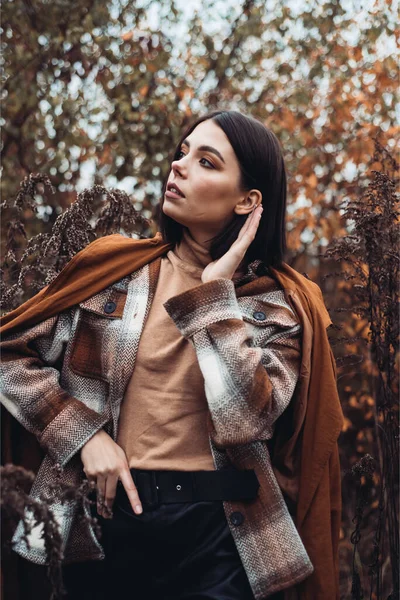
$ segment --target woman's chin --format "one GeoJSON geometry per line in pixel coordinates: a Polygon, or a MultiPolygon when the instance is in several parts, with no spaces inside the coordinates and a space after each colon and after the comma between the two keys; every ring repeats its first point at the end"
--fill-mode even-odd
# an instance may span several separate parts
{"type": "Polygon", "coordinates": [[[174,207],[173,203],[168,202],[168,199],[165,199],[164,204],[163,202],[162,210],[165,215],[173,219],[182,225],[187,226],[187,223],[186,223],[181,211],[175,206],[174,207]]]}

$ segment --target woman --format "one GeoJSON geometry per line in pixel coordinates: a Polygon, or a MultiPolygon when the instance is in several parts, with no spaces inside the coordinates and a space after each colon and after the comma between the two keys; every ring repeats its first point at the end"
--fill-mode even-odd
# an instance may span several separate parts
{"type": "MultiPolygon", "coordinates": [[[[168,251],[106,288],[21,334],[12,334],[3,341],[3,352],[13,354],[3,371],[3,403],[30,431],[38,431],[37,409],[42,419],[38,434],[50,462],[41,469],[49,472],[51,461],[61,464],[65,477],[75,482],[78,469],[97,485],[97,508],[102,530],[101,546],[92,539],[83,549],[84,526],[63,507],[55,505],[65,540],[65,579],[70,598],[98,597],[102,588],[106,596],[169,599],[262,599],[285,589],[287,593],[312,575],[315,568],[292,520],[298,491],[298,460],[292,446],[293,473],[279,476],[278,460],[283,438],[294,440],[292,420],[299,411],[291,405],[299,382],[303,330],[300,320],[275,276],[282,266],[285,249],[286,177],[281,151],[275,135],[258,121],[234,111],[215,111],[192,123],[179,142],[162,195],[160,229],[168,251]],[[23,366],[14,353],[23,336],[23,347],[34,344],[47,374],[37,371],[38,407],[32,410],[32,362],[23,366]],[[16,368],[23,388],[30,390],[30,401],[24,405],[15,386],[16,368]],[[63,357],[61,376],[51,367],[63,357]],[[275,473],[269,454],[277,456],[275,473]],[[105,556],[104,563],[91,562],[105,556]]],[[[16,548],[22,556],[35,560],[20,539],[16,548]]],[[[329,573],[336,570],[336,556],[330,557],[329,573]]]]}

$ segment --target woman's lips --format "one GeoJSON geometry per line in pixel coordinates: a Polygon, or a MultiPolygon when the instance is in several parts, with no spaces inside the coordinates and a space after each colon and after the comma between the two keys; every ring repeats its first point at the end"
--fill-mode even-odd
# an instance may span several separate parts
{"type": "Polygon", "coordinates": [[[170,198],[180,198],[185,197],[181,195],[174,192],[170,190],[166,190],[165,195],[166,196],[170,198]]]}

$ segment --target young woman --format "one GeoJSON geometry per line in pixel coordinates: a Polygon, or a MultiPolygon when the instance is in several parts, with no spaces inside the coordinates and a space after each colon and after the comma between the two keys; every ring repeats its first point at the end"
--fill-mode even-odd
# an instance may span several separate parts
{"type": "MultiPolygon", "coordinates": [[[[56,508],[65,542],[65,580],[70,599],[108,597],[167,600],[246,600],[268,598],[301,598],[297,585],[311,576],[314,565],[293,522],[299,489],[297,448],[293,441],[299,413],[293,402],[299,389],[302,352],[303,323],[277,278],[285,253],[286,178],[283,157],[276,136],[258,120],[233,111],[215,111],[195,121],[179,140],[162,194],[159,220],[161,233],[151,241],[162,245],[159,256],[88,298],[33,327],[5,338],[2,351],[11,355],[3,372],[3,404],[30,430],[37,433],[40,413],[40,440],[49,455],[33,494],[50,478],[50,462],[63,466],[65,478],[78,483],[84,475],[96,485],[97,505],[92,509],[102,525],[101,546],[78,519],[58,504],[56,508]],[[17,345],[34,347],[42,361],[32,382],[32,363],[16,359],[17,345]],[[279,472],[277,450],[286,430],[292,442],[291,470],[283,460],[279,472]],[[29,386],[30,402],[24,403],[25,386],[29,386]],[[61,373],[52,368],[63,357],[61,373]],[[275,451],[277,459],[274,469],[269,455],[275,451]],[[274,431],[279,421],[279,438],[274,431]]],[[[37,537],[36,556],[19,541],[16,550],[31,561],[42,561],[37,537]]],[[[331,554],[325,572],[334,572],[337,558],[331,554]]],[[[317,590],[313,598],[334,598],[317,590]]]]}

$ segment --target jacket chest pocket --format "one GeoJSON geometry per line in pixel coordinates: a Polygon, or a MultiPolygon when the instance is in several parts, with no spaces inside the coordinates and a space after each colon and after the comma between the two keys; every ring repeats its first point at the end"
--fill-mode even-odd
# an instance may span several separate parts
{"type": "Polygon", "coordinates": [[[108,288],[79,304],[79,318],[72,344],[70,359],[70,367],[73,372],[84,377],[99,379],[105,381],[109,381],[112,360],[115,356],[116,346],[127,296],[127,291],[114,288],[108,288]]]}
{"type": "Polygon", "coordinates": [[[247,329],[254,345],[258,345],[265,337],[269,329],[271,319],[270,316],[270,307],[265,302],[249,297],[243,297],[238,299],[238,301],[242,315],[243,320],[246,324],[247,329]]]}

